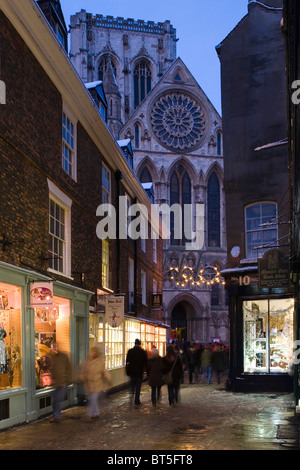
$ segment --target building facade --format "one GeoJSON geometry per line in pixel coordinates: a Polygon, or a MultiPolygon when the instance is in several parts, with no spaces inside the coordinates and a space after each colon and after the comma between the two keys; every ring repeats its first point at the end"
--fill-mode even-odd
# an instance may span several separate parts
{"type": "Polygon", "coordinates": [[[230,367],[229,386],[237,391],[266,390],[291,390],[292,385],[291,372],[293,357],[294,309],[294,295],[289,273],[290,251],[290,195],[288,163],[286,87],[285,64],[285,45],[281,29],[282,11],[282,1],[269,0],[263,2],[249,1],[247,14],[217,48],[221,64],[223,126],[224,136],[224,181],[226,200],[226,210],[228,261],[227,269],[223,271],[229,296],[230,332],[230,367]]]}
{"type": "Polygon", "coordinates": [[[164,240],[163,299],[165,321],[171,325],[171,336],[179,339],[198,340],[203,343],[219,338],[227,343],[229,328],[225,291],[218,272],[226,266],[225,205],[223,178],[222,122],[219,115],[182,60],[176,56],[176,31],[169,21],[157,23],[92,14],[82,10],[71,17],[70,33],[71,37],[70,58],[83,81],[102,80],[108,101],[108,126],[117,139],[132,142],[134,171],[146,189],[152,192],[153,202],[158,208],[171,235],[164,240]],[[167,212],[172,208],[177,212],[167,212]]]}
{"type": "MultiPolygon", "coordinates": [[[[290,0],[284,0],[283,5],[283,19],[282,23],[285,40],[286,50],[286,65],[288,117],[289,167],[289,172],[291,195],[291,209],[290,213],[291,227],[290,233],[291,249],[291,278],[294,284],[295,310],[295,340],[299,343],[299,268],[300,264],[299,249],[299,205],[300,201],[299,194],[299,174],[300,144],[299,140],[300,132],[299,107],[300,103],[299,94],[300,65],[299,61],[300,41],[300,9],[299,2],[294,2],[290,0]]],[[[295,356],[294,369],[294,389],[296,406],[299,406],[300,394],[299,357],[297,344],[295,356]]]]}
{"type": "MultiPolygon", "coordinates": [[[[40,2],[24,0],[21,7],[17,1],[1,1],[0,19],[1,40],[0,49],[1,61],[0,78],[6,89],[5,104],[1,104],[0,131],[1,182],[2,188],[0,252],[0,428],[31,420],[52,412],[51,359],[56,341],[69,354],[74,373],[91,345],[98,345],[105,355],[106,367],[111,373],[113,388],[126,384],[125,361],[127,349],[133,346],[135,338],[141,338],[143,347],[150,349],[153,343],[165,354],[167,327],[164,323],[158,294],[162,289],[162,231],[158,229],[156,239],[141,242],[141,238],[117,237],[117,231],[121,230],[119,219],[115,217],[110,225],[109,237],[101,236],[106,203],[119,210],[121,201],[139,204],[145,209],[145,225],[154,223],[149,197],[135,176],[121,147],[113,137],[105,120],[106,97],[99,83],[84,85],[76,73],[65,50],[66,37],[62,38],[56,26],[64,23],[58,1],[40,2]],[[110,319],[107,298],[125,304],[118,318],[110,319]],[[51,21],[47,14],[50,10],[56,12],[51,21]]],[[[68,388],[64,406],[77,403],[81,392],[75,381],[68,388]]]]}

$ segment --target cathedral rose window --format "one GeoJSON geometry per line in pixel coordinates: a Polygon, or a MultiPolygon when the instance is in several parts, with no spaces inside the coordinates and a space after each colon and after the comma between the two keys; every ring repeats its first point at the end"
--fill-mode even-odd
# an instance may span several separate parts
{"type": "Polygon", "coordinates": [[[165,147],[179,151],[182,150],[195,148],[199,146],[204,135],[205,129],[205,120],[204,113],[199,103],[193,98],[178,92],[169,92],[160,97],[155,102],[151,114],[151,121],[154,132],[156,136],[165,147]]]}

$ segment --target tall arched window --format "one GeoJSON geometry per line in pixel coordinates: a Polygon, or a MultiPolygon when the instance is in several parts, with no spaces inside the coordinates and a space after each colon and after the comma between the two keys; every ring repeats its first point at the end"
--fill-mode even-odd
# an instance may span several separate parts
{"type": "Polygon", "coordinates": [[[208,218],[208,247],[220,247],[220,186],[219,181],[215,173],[213,172],[210,177],[208,181],[207,197],[208,203],[207,202],[208,212],[207,216],[208,218]]]}
{"type": "Polygon", "coordinates": [[[152,182],[152,178],[149,169],[146,167],[144,167],[141,173],[140,178],[139,178],[141,183],[147,183],[152,182]]]}
{"type": "Polygon", "coordinates": [[[222,136],[220,130],[217,134],[217,154],[219,157],[222,153],[222,136]]]}
{"type": "Polygon", "coordinates": [[[186,170],[182,165],[178,165],[172,173],[170,181],[170,207],[174,204],[179,204],[181,207],[181,213],[182,219],[180,220],[179,214],[171,212],[170,219],[171,243],[173,245],[185,245],[186,242],[190,241],[190,237],[186,236],[191,232],[191,226],[184,226],[188,223],[184,216],[187,214],[184,210],[184,205],[187,204],[191,205],[191,183],[190,178],[186,170]]]}
{"type": "Polygon", "coordinates": [[[146,61],[140,61],[137,65],[134,70],[134,106],[137,107],[143,100],[150,91],[151,89],[151,71],[149,66],[146,61]]]}
{"type": "Polygon", "coordinates": [[[140,129],[138,124],[136,124],[134,128],[134,134],[135,148],[138,149],[140,145],[139,146],[140,140],[140,129]]]}
{"type": "Polygon", "coordinates": [[[98,79],[103,81],[104,79],[105,74],[108,72],[109,67],[111,67],[115,78],[116,78],[116,68],[112,59],[110,55],[106,54],[107,55],[102,56],[99,63],[98,68],[98,79]]]}

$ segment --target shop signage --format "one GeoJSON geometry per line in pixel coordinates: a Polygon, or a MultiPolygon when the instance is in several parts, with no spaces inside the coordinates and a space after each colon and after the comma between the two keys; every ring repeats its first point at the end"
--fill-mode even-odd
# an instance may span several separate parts
{"type": "Polygon", "coordinates": [[[105,321],[112,327],[118,327],[122,322],[124,318],[124,297],[122,296],[107,296],[105,299],[105,321]]]}
{"type": "Polygon", "coordinates": [[[30,308],[37,308],[41,307],[48,308],[53,308],[53,282],[51,281],[49,282],[37,282],[31,283],[30,288],[30,308]]]}
{"type": "Polygon", "coordinates": [[[288,288],[290,281],[290,269],[289,260],[282,251],[276,249],[272,249],[267,251],[259,261],[259,282],[260,288],[288,288]]]}
{"type": "Polygon", "coordinates": [[[153,294],[152,297],[152,309],[161,309],[162,307],[162,294],[153,294]]]}

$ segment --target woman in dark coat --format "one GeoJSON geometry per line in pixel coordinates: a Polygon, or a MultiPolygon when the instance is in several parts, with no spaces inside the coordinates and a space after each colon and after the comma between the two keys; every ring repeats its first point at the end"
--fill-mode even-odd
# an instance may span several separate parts
{"type": "Polygon", "coordinates": [[[162,359],[159,355],[159,351],[154,347],[151,352],[151,355],[148,360],[147,369],[147,373],[149,381],[149,384],[151,388],[151,398],[152,404],[154,408],[159,401],[160,397],[161,388],[163,384],[162,376],[163,376],[162,368],[163,364],[162,363],[162,359]]]}
{"type": "Polygon", "coordinates": [[[173,366],[172,377],[172,384],[168,385],[168,390],[169,404],[172,405],[178,402],[180,384],[182,380],[183,372],[183,368],[181,359],[179,353],[175,351],[172,345],[167,346],[167,353],[163,360],[163,373],[165,374],[169,372],[173,366]]]}

